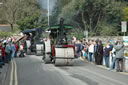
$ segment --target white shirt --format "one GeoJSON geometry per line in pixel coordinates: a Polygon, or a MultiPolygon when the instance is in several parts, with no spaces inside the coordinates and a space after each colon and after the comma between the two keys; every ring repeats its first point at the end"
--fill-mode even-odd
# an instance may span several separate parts
{"type": "Polygon", "coordinates": [[[92,43],[89,47],[89,52],[94,53],[94,45],[92,43]]]}
{"type": "Polygon", "coordinates": [[[116,55],[115,56],[115,51],[116,51],[114,47],[112,50],[112,56],[115,57],[116,55]]]}

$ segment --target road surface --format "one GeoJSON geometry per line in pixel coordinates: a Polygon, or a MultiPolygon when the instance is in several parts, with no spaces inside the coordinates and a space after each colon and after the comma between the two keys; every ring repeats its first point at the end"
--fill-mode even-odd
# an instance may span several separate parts
{"type": "Polygon", "coordinates": [[[27,57],[21,58],[15,58],[15,60],[11,62],[10,76],[8,77],[7,81],[8,81],[7,85],[128,85],[128,75],[108,70],[105,69],[90,63],[82,61],[81,59],[75,59],[74,66],[68,66],[56,67],[52,64],[44,64],[43,60],[42,62],[42,57],[40,56],[30,55],[25,56],[27,57]]]}

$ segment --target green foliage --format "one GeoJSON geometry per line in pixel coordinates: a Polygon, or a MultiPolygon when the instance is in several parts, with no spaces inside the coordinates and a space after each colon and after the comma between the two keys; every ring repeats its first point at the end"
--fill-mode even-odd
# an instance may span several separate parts
{"type": "MultiPolygon", "coordinates": [[[[122,2],[115,0],[79,0],[75,1],[77,0],[72,0],[71,2],[66,4],[62,9],[61,13],[59,15],[60,17],[64,17],[66,23],[73,24],[76,28],[78,27],[82,29],[80,30],[88,30],[90,33],[90,35],[100,35],[101,32],[98,30],[101,30],[101,26],[104,27],[105,27],[107,26],[103,26],[101,25],[105,25],[102,23],[105,23],[113,26],[111,27],[113,28],[117,28],[118,31],[120,31],[119,28],[120,30],[120,25],[122,13],[121,8],[122,10],[121,3],[122,2]]],[[[107,29],[109,28],[105,28],[107,29]]]]}
{"type": "Polygon", "coordinates": [[[12,35],[12,33],[10,32],[0,32],[0,37],[7,37],[12,35]]]}
{"type": "MultiPolygon", "coordinates": [[[[121,26],[120,27],[120,23],[123,19],[124,20],[128,21],[128,8],[127,6],[128,2],[125,0],[55,0],[57,1],[52,14],[50,17],[50,25],[57,24],[59,19],[62,17],[65,19],[65,23],[68,24],[72,24],[75,28],[77,31],[72,30],[73,34],[71,35],[75,35],[79,37],[83,37],[83,30],[88,30],[90,36],[101,35],[119,35],[121,26]],[[79,30],[77,29],[76,28],[79,28],[79,30]]],[[[40,6],[38,2],[40,0],[1,0],[4,4],[0,6],[0,15],[0,23],[3,24],[16,24],[16,21],[20,30],[29,29],[47,26],[47,21],[46,16],[40,16],[41,14],[40,6]],[[39,17],[41,18],[43,19],[39,19],[39,17]]],[[[43,13],[47,13],[47,11],[42,10],[43,13]]],[[[15,31],[15,26],[14,29],[15,31]]]]}
{"type": "Polygon", "coordinates": [[[20,30],[31,29],[41,27],[45,27],[47,25],[46,22],[46,18],[43,18],[40,25],[39,23],[38,25],[38,21],[40,17],[40,13],[36,12],[38,13],[34,13],[34,14],[30,16],[26,16],[26,17],[18,21],[17,22],[18,26],[19,24],[19,28],[20,30]]]}
{"type": "MultiPolygon", "coordinates": [[[[34,24],[35,26],[36,22],[35,21],[33,22],[33,20],[35,20],[36,19],[36,15],[35,15],[35,18],[33,14],[35,14],[37,11],[40,12],[40,6],[37,0],[2,0],[3,4],[1,5],[1,7],[0,7],[0,11],[2,11],[2,12],[0,12],[1,17],[0,17],[0,24],[10,24],[11,25],[11,30],[14,31],[14,26],[13,25],[16,24],[16,22],[19,22],[20,24],[22,23],[25,23],[25,22],[23,22],[24,21],[24,17],[26,22],[30,22],[28,24],[26,24],[27,26],[26,27],[33,27],[33,26],[31,26],[31,24],[34,24]],[[23,20],[23,21],[21,21],[21,23],[20,23],[20,20],[23,20]],[[29,17],[29,16],[32,16],[32,17],[29,17]],[[27,16],[28,18],[26,18],[27,16]],[[34,19],[32,19],[33,17],[34,19]],[[31,18],[29,19],[29,18],[31,18]],[[32,20],[32,21],[31,21],[32,20]]],[[[24,28],[21,28],[21,29],[24,29],[24,28]]]]}
{"type": "Polygon", "coordinates": [[[77,39],[81,39],[84,38],[84,32],[78,28],[74,28],[76,29],[69,30],[72,31],[68,34],[68,38],[71,39],[72,39],[73,36],[76,36],[77,39]]]}
{"type": "Polygon", "coordinates": [[[123,10],[123,19],[124,21],[128,21],[128,7],[125,7],[123,10]]]}
{"type": "Polygon", "coordinates": [[[99,31],[100,35],[103,36],[116,36],[117,35],[118,36],[119,35],[119,31],[117,27],[116,29],[116,26],[111,25],[107,24],[105,24],[100,27],[101,29],[99,31]]]}

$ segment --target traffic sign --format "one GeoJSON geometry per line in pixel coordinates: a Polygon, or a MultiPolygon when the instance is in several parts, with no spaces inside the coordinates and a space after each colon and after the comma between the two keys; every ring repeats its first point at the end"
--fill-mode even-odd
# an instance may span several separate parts
{"type": "Polygon", "coordinates": [[[88,36],[88,31],[84,31],[84,35],[87,36],[88,36]]]}
{"type": "Polygon", "coordinates": [[[126,21],[122,21],[121,24],[122,32],[127,32],[127,22],[126,21]]]}

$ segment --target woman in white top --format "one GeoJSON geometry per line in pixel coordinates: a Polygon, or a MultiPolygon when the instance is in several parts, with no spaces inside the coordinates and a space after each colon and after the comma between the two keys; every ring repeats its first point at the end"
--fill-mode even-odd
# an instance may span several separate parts
{"type": "Polygon", "coordinates": [[[93,60],[92,55],[93,57],[94,51],[94,45],[91,41],[90,44],[88,48],[89,56],[89,61],[92,62],[93,60]]]}

